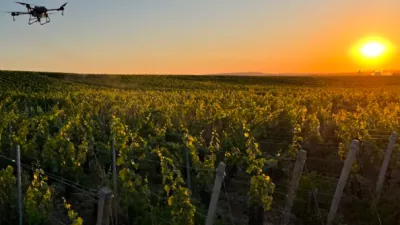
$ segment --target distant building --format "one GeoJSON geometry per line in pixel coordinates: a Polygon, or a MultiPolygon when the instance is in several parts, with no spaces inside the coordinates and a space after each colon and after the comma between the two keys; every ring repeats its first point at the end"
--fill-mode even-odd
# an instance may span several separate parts
{"type": "Polygon", "coordinates": [[[379,70],[377,70],[373,72],[370,74],[373,76],[382,76],[382,72],[379,70]]]}
{"type": "Polygon", "coordinates": [[[373,72],[369,75],[376,76],[392,76],[393,74],[393,72],[390,72],[382,70],[377,70],[373,72]]]}

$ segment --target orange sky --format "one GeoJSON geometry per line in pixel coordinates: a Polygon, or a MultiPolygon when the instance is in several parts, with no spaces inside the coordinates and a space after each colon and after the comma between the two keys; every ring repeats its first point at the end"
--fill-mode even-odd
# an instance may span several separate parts
{"type": "MultiPolygon", "coordinates": [[[[122,0],[117,3],[100,0],[95,5],[77,0],[71,0],[64,17],[56,15],[50,24],[43,26],[28,26],[25,18],[18,18],[16,22],[5,18],[1,20],[0,26],[7,29],[0,37],[1,45],[0,50],[8,53],[0,55],[0,69],[38,70],[86,73],[185,74],[193,74],[256,71],[268,73],[310,73],[351,72],[374,69],[400,69],[400,57],[397,51],[389,60],[376,65],[368,64],[360,64],[349,56],[349,52],[359,39],[372,35],[378,35],[388,40],[396,47],[400,47],[400,0],[335,0],[274,1],[256,0],[249,2],[238,0],[221,0],[217,2],[210,0],[195,2],[179,0],[172,0],[168,2],[148,1],[138,2],[127,0],[122,0]]],[[[1,8],[20,9],[9,3],[0,3],[1,8]]],[[[63,1],[43,0],[43,4],[57,5],[63,1]]]]}

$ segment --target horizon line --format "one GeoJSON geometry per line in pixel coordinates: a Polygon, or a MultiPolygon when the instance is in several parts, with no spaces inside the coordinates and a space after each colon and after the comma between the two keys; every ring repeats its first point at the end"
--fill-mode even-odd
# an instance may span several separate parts
{"type": "MultiPolygon", "coordinates": [[[[355,75],[368,73],[369,74],[379,70],[371,70],[347,72],[280,72],[282,73],[264,72],[253,71],[243,72],[231,72],[209,73],[203,73],[199,74],[191,73],[142,73],[96,73],[74,72],[56,71],[25,70],[8,69],[0,69],[0,71],[25,72],[36,73],[34,72],[41,73],[53,73],[77,75],[117,75],[115,76],[122,75],[128,75],[126,76],[133,75],[131,76],[138,75],[159,75],[182,76],[238,76],[242,75],[247,76],[279,76],[283,75],[288,76],[292,75],[299,76],[304,75],[302,76],[334,75],[355,75]]],[[[394,69],[395,70],[381,70],[384,72],[390,72],[394,74],[400,73],[399,68],[398,70],[394,69]]]]}

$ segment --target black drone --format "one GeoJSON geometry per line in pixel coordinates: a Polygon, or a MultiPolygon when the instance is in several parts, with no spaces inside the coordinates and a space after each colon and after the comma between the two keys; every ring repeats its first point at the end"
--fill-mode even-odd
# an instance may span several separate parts
{"type": "Polygon", "coordinates": [[[61,7],[52,9],[47,9],[46,7],[42,6],[36,6],[31,4],[20,2],[15,2],[17,3],[26,6],[27,10],[27,12],[9,12],[13,18],[13,21],[15,21],[15,16],[24,15],[29,15],[29,20],[28,24],[31,25],[37,22],[42,25],[46,24],[50,22],[49,12],[54,11],[61,11],[63,16],[64,14],[64,10],[67,3],[63,4],[61,7]],[[45,18],[45,22],[42,22],[42,18],[45,18]]]}

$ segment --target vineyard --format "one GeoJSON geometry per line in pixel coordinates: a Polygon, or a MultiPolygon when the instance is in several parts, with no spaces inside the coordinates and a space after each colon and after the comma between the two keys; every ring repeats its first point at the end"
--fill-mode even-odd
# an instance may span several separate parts
{"type": "Polygon", "coordinates": [[[82,75],[30,72],[0,71],[0,224],[18,224],[16,167],[15,162],[17,145],[21,152],[23,207],[23,224],[96,224],[98,210],[99,190],[105,186],[114,191],[110,224],[140,225],[174,224],[178,225],[205,224],[220,161],[226,164],[214,224],[278,225],[284,209],[297,154],[301,149],[307,151],[307,157],[291,211],[293,224],[324,225],[340,174],[353,140],[359,140],[360,146],[345,186],[341,203],[335,218],[336,224],[400,224],[400,212],[397,208],[400,197],[400,147],[396,144],[393,150],[379,203],[373,201],[375,187],[392,131],[400,133],[400,77],[244,77],[202,76],[82,75]],[[115,158],[117,181],[113,182],[113,149],[116,153],[115,158]]]}

